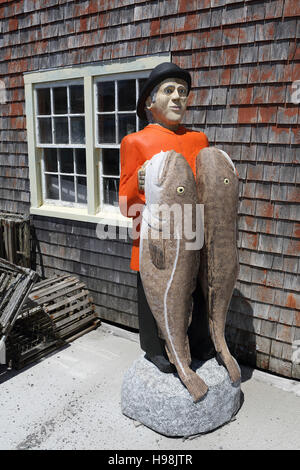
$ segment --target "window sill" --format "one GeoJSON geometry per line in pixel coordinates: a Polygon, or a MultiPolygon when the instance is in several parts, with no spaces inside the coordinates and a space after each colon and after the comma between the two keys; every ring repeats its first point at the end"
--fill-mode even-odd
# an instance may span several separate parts
{"type": "Polygon", "coordinates": [[[98,212],[96,215],[88,214],[88,212],[86,208],[63,207],[48,205],[45,204],[39,207],[30,207],[30,213],[34,215],[61,218],[71,220],[76,220],[80,221],[97,223],[107,225],[125,227],[132,228],[132,220],[123,216],[120,212],[112,212],[106,211],[98,212]]]}

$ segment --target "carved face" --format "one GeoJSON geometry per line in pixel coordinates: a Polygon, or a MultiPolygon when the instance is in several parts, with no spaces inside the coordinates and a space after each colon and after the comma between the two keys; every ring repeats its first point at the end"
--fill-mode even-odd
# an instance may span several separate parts
{"type": "Polygon", "coordinates": [[[170,78],[165,80],[159,85],[154,102],[152,102],[151,97],[148,97],[146,101],[146,108],[151,111],[154,122],[162,125],[170,129],[177,128],[181,121],[186,110],[188,97],[188,88],[187,84],[184,80],[177,78],[170,78]]]}

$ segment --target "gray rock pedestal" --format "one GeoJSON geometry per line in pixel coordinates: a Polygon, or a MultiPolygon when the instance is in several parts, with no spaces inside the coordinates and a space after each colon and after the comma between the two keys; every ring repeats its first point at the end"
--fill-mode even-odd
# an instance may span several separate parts
{"type": "Polygon", "coordinates": [[[140,422],[155,431],[161,434],[174,437],[185,436],[190,436],[211,431],[230,421],[240,408],[241,394],[240,383],[233,385],[225,368],[214,358],[204,362],[193,360],[192,368],[205,381],[209,388],[208,393],[200,402],[194,403],[191,396],[180,380],[177,374],[165,374],[142,356],[134,362],[132,366],[127,370],[124,376],[121,395],[121,401],[122,413],[128,417],[140,422]]]}

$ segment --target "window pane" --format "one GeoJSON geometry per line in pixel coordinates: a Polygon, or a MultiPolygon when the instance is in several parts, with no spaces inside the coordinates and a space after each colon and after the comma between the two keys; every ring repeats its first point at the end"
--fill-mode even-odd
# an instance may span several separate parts
{"type": "Polygon", "coordinates": [[[54,114],[67,114],[68,111],[67,106],[67,87],[54,87],[53,90],[54,110],[54,114]]]}
{"type": "Polygon", "coordinates": [[[62,175],[61,178],[61,198],[63,201],[74,202],[75,202],[75,196],[74,177],[72,176],[68,176],[62,175]]]}
{"type": "Polygon", "coordinates": [[[136,131],[136,118],[135,114],[124,114],[118,116],[119,120],[119,143],[126,135],[136,131]]]}
{"type": "Polygon", "coordinates": [[[101,82],[97,84],[98,98],[98,110],[99,112],[103,112],[114,111],[115,109],[115,86],[113,81],[111,82],[101,82]]]}
{"type": "Polygon", "coordinates": [[[75,143],[84,144],[85,142],[85,119],[82,117],[75,117],[71,118],[71,143],[75,143]]]}
{"type": "Polygon", "coordinates": [[[37,105],[38,109],[37,114],[44,115],[50,115],[51,113],[51,107],[50,92],[50,88],[43,88],[37,90],[37,105]]]}
{"type": "Polygon", "coordinates": [[[52,143],[52,135],[51,118],[38,118],[39,138],[39,142],[42,143],[52,143]]]}
{"type": "Polygon", "coordinates": [[[60,118],[54,118],[54,125],[55,139],[55,143],[61,144],[62,143],[69,143],[68,130],[68,118],[66,117],[62,117],[60,118]]]}
{"type": "Polygon", "coordinates": [[[119,150],[117,149],[102,149],[102,153],[103,173],[105,175],[115,175],[119,176],[119,150]]]}
{"type": "Polygon", "coordinates": [[[72,114],[83,113],[84,113],[84,89],[83,85],[72,85],[69,87],[70,93],[70,111],[72,114]]]}
{"type": "Polygon", "coordinates": [[[58,176],[52,175],[47,175],[46,173],[45,178],[46,189],[45,187],[46,193],[46,198],[51,199],[59,199],[59,189],[58,176]]]}
{"type": "Polygon", "coordinates": [[[56,172],[58,171],[57,158],[57,150],[55,149],[44,149],[44,167],[46,172],[56,172]]]}
{"type": "Polygon", "coordinates": [[[109,204],[111,205],[118,206],[118,201],[119,183],[119,179],[113,178],[103,178],[103,199],[105,204],[109,204]]]}
{"type": "Polygon", "coordinates": [[[74,173],[74,168],[73,153],[73,149],[60,149],[60,172],[63,173],[74,173]]]}
{"type": "Polygon", "coordinates": [[[86,158],[85,149],[77,149],[75,150],[76,160],[76,173],[79,174],[85,175],[86,173],[86,158]]]}
{"type": "Polygon", "coordinates": [[[98,137],[99,143],[115,143],[116,141],[115,121],[115,117],[113,116],[102,115],[98,115],[98,137]]]}
{"type": "Polygon", "coordinates": [[[118,81],[118,110],[120,111],[124,111],[135,110],[136,106],[136,81],[134,80],[120,80],[122,81],[118,81]]]}
{"type": "Polygon", "coordinates": [[[80,203],[87,203],[87,179],[84,177],[78,177],[77,180],[77,202],[80,203]]]}

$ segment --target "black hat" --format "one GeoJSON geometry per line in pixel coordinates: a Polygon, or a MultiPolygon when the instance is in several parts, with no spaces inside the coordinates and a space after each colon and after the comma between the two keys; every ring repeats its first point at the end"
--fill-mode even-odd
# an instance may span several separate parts
{"type": "Polygon", "coordinates": [[[161,82],[168,78],[180,78],[186,82],[188,86],[188,93],[190,92],[191,84],[191,76],[189,72],[179,67],[175,64],[169,62],[165,62],[160,64],[153,69],[150,74],[140,93],[137,105],[137,113],[140,119],[147,120],[145,109],[145,103],[152,90],[161,82]]]}

